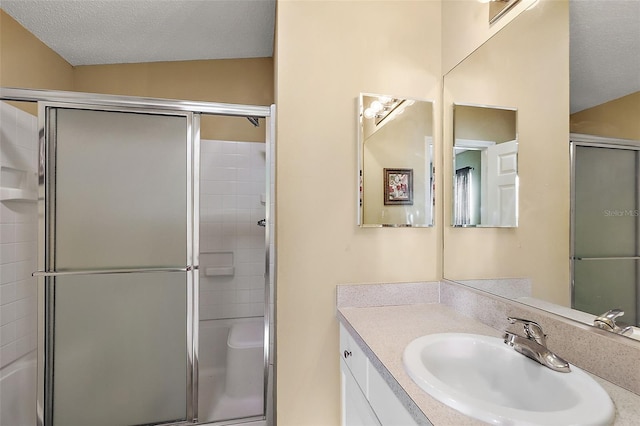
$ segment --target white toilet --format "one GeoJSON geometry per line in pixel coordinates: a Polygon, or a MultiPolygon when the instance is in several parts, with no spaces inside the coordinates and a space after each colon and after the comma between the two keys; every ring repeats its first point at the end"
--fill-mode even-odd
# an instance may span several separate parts
{"type": "Polygon", "coordinates": [[[263,348],[264,340],[264,323],[260,321],[235,323],[230,329],[227,342],[227,362],[225,395],[234,398],[251,398],[262,397],[263,391],[264,369],[264,352],[263,348]]]}

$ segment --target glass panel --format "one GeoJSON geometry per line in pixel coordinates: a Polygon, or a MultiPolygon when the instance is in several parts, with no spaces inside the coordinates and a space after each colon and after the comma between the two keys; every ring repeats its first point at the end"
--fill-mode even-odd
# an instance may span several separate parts
{"type": "Polygon", "coordinates": [[[602,314],[611,309],[617,308],[622,309],[625,313],[617,322],[631,324],[636,323],[636,286],[638,261],[634,260],[584,260],[575,262],[574,277],[575,281],[574,300],[574,308],[583,311],[596,315],[602,314]]]}
{"type": "Polygon", "coordinates": [[[200,147],[200,189],[201,193],[200,214],[200,269],[198,387],[198,418],[200,422],[221,421],[264,415],[265,363],[264,333],[265,293],[265,232],[268,228],[259,225],[259,221],[269,217],[266,210],[270,203],[265,200],[265,167],[271,159],[268,145],[260,143],[203,140],[200,147]]]}
{"type": "Polygon", "coordinates": [[[586,147],[576,146],[575,175],[575,257],[584,257],[636,256],[636,224],[638,220],[636,174],[636,151],[620,149],[586,147]]]}
{"type": "Polygon", "coordinates": [[[638,261],[631,259],[605,259],[613,257],[633,257],[638,255],[638,222],[637,151],[627,149],[575,146],[575,247],[573,308],[598,315],[615,308],[622,309],[626,314],[620,319],[620,323],[637,323],[637,301],[638,261]]]}
{"type": "MultiPolygon", "coordinates": [[[[188,249],[190,222],[188,116],[52,108],[49,115],[55,137],[47,139],[47,209],[48,241],[44,246],[53,249],[45,257],[56,271],[79,271],[112,269],[183,268],[189,265],[188,249]]],[[[64,275],[47,278],[47,315],[51,322],[46,329],[46,355],[45,420],[58,425],[135,425],[182,421],[192,416],[190,404],[190,331],[188,321],[193,272],[136,273],[64,275]]]]}
{"type": "Polygon", "coordinates": [[[187,124],[186,117],[84,110],[58,109],[57,116],[56,185],[56,270],[161,267],[186,266],[187,198],[187,124]]]}
{"type": "Polygon", "coordinates": [[[155,423],[186,418],[186,382],[187,378],[186,329],[187,273],[137,273],[132,274],[94,275],[56,277],[55,287],[55,306],[54,388],[53,417],[55,425],[127,425],[155,423]]]}

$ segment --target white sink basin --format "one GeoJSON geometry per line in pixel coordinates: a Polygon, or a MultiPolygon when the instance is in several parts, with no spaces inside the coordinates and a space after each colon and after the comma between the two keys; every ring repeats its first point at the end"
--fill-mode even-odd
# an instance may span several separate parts
{"type": "Polygon", "coordinates": [[[556,372],[518,353],[499,338],[478,335],[455,333],[444,333],[424,336],[413,340],[406,348],[403,355],[404,367],[411,378],[424,390],[437,400],[471,417],[493,424],[526,425],[603,425],[612,424],[615,413],[613,403],[604,389],[585,372],[572,365],[569,373],[556,372]]]}

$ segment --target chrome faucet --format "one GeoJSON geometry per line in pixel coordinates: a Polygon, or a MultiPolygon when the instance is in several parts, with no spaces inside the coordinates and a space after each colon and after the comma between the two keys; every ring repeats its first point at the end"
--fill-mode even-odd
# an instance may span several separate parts
{"type": "Polygon", "coordinates": [[[595,318],[593,325],[597,327],[614,333],[623,335],[627,334],[631,334],[633,330],[632,326],[628,326],[624,328],[622,328],[616,324],[616,318],[624,315],[624,311],[617,309],[613,309],[595,318]]]}
{"type": "Polygon", "coordinates": [[[506,331],[504,335],[504,343],[512,347],[518,352],[539,363],[555,371],[567,373],[571,371],[569,363],[551,351],[546,346],[546,337],[540,325],[536,322],[520,318],[508,317],[508,321],[512,324],[519,323],[523,324],[526,338],[513,333],[506,331]]]}

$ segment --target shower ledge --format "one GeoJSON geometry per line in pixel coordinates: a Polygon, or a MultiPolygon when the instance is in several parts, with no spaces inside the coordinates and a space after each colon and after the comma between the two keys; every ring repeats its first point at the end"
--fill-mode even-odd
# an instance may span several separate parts
{"type": "Polygon", "coordinates": [[[18,188],[0,188],[0,201],[15,201],[32,202],[36,202],[38,197],[36,192],[18,188]]]}

